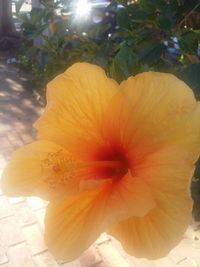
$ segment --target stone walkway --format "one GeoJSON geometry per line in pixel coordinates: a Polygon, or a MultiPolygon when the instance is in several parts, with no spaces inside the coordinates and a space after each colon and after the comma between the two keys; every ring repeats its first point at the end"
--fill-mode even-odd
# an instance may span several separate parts
{"type": "MultiPolygon", "coordinates": [[[[200,267],[200,231],[195,229],[194,225],[189,227],[181,243],[165,258],[155,261],[149,261],[128,256],[123,250],[118,242],[104,233],[100,237],[80,258],[73,262],[67,263],[56,261],[53,256],[49,253],[43,239],[43,233],[44,229],[43,220],[47,203],[39,198],[34,197],[24,198],[8,198],[0,192],[0,267],[99,267],[196,267],[200,267]]],[[[24,90],[23,84],[28,81],[26,77],[18,72],[15,68],[0,61],[0,171],[2,171],[13,150],[31,141],[35,134],[32,128],[32,124],[40,114],[41,108],[37,102],[27,90],[24,90]]]]}

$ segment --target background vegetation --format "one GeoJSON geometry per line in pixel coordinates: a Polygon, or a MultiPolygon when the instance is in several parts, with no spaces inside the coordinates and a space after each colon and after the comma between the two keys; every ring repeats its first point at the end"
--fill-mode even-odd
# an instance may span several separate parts
{"type": "Polygon", "coordinates": [[[21,51],[21,63],[23,67],[33,71],[39,81],[45,84],[56,75],[61,72],[73,63],[79,61],[85,61],[94,63],[103,67],[109,75],[119,82],[131,75],[147,70],[161,71],[174,73],[189,84],[194,90],[197,97],[200,97],[200,67],[198,53],[200,57],[200,47],[198,42],[200,42],[200,0],[142,0],[134,1],[114,0],[105,8],[93,8],[87,19],[83,17],[76,17],[75,4],[79,1],[60,0],[55,3],[51,0],[43,0],[42,3],[45,8],[33,8],[30,14],[25,14],[21,15],[23,36],[24,37],[23,48],[21,51]]]}

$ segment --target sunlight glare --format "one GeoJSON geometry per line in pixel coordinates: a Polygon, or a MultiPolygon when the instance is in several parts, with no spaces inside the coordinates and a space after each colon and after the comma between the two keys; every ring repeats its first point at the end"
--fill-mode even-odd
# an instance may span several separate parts
{"type": "Polygon", "coordinates": [[[84,18],[88,17],[89,14],[91,10],[91,4],[87,1],[89,0],[79,0],[76,7],[76,16],[80,18],[81,16],[81,18],[85,17],[84,18]]]}

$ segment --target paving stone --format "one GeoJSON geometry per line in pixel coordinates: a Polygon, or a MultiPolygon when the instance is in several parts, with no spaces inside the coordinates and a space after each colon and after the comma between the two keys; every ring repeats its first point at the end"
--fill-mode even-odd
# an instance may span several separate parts
{"type": "Polygon", "coordinates": [[[6,217],[10,216],[11,214],[12,216],[12,210],[7,198],[7,197],[2,196],[1,198],[0,196],[0,219],[6,217]]]}
{"type": "Polygon", "coordinates": [[[178,264],[176,264],[176,267],[198,267],[196,266],[195,266],[193,262],[191,260],[187,259],[185,260],[184,260],[178,264]]]}
{"type": "Polygon", "coordinates": [[[36,197],[27,197],[27,201],[30,206],[34,211],[39,209],[44,208],[47,206],[48,202],[44,200],[40,199],[42,198],[36,197]]]}
{"type": "Polygon", "coordinates": [[[10,197],[8,198],[11,205],[12,204],[17,204],[25,201],[25,198],[23,197],[10,197]]]}
{"type": "Polygon", "coordinates": [[[106,234],[107,233],[102,233],[98,239],[97,239],[95,243],[99,245],[99,244],[110,241],[111,239],[109,238],[111,237],[106,234]]]}
{"type": "Polygon", "coordinates": [[[0,267],[12,267],[11,263],[8,263],[0,265],[0,267]]]}
{"type": "MultiPolygon", "coordinates": [[[[13,148],[9,142],[7,136],[1,136],[0,138],[1,148],[2,152],[1,152],[4,159],[5,160],[7,161],[10,157],[14,149],[13,148]]],[[[4,166],[0,168],[4,168],[6,164],[5,163],[1,164],[4,166]]]]}
{"type": "Polygon", "coordinates": [[[56,261],[52,255],[47,251],[46,252],[39,254],[35,256],[34,255],[34,260],[36,264],[37,267],[58,267],[58,265],[56,261]]]}
{"type": "Polygon", "coordinates": [[[32,253],[32,254],[36,255],[35,254],[45,251],[47,248],[44,242],[44,235],[43,235],[39,226],[36,222],[35,224],[23,227],[23,232],[26,240],[29,246],[32,253]]]}
{"type": "Polygon", "coordinates": [[[104,243],[99,246],[99,248],[98,246],[100,254],[102,258],[106,265],[108,265],[110,267],[130,267],[130,266],[124,258],[122,257],[117,249],[111,245],[106,243],[104,243]]]}
{"type": "Polygon", "coordinates": [[[166,257],[166,258],[159,259],[154,261],[153,262],[155,266],[156,267],[176,267],[176,264],[172,262],[172,261],[171,259],[166,257]]]}
{"type": "Polygon", "coordinates": [[[28,224],[32,224],[36,222],[36,216],[35,218],[34,214],[31,209],[26,202],[20,202],[12,206],[13,211],[16,218],[21,226],[24,226],[28,224]]]}
{"type": "MultiPolygon", "coordinates": [[[[3,123],[0,121],[0,130],[1,128],[0,136],[6,135],[9,130],[10,132],[12,128],[11,125],[10,125],[3,123]]],[[[1,121],[1,117],[5,116],[4,115],[1,111],[0,114],[0,119],[1,121]]],[[[0,103],[1,106],[1,102],[3,102],[2,100],[0,103]]],[[[0,97],[1,99],[1,95],[0,97]]]]}
{"type": "MultiPolygon", "coordinates": [[[[155,265],[153,261],[150,261],[146,259],[140,259],[132,257],[133,259],[131,264],[130,267],[155,267],[155,265]]],[[[158,266],[161,267],[163,266],[158,266]]]]}
{"type": "Polygon", "coordinates": [[[18,135],[20,136],[21,140],[24,144],[31,143],[33,141],[33,137],[31,135],[31,127],[27,128],[26,123],[22,121],[18,121],[20,120],[14,122],[14,127],[18,135]]]}
{"type": "MultiPolygon", "coordinates": [[[[75,261],[67,263],[64,263],[60,266],[65,267],[82,267],[82,266],[79,261],[80,260],[75,260],[75,261]]],[[[87,267],[89,267],[88,265],[87,267]]],[[[96,267],[95,265],[94,267],[96,267]]]]}
{"type": "Polygon", "coordinates": [[[138,262],[138,259],[126,253],[122,246],[120,242],[112,236],[108,235],[110,238],[110,243],[113,247],[117,248],[116,249],[119,253],[125,260],[129,265],[130,266],[132,267],[133,266],[135,267],[136,265],[135,265],[136,263],[140,265],[137,265],[138,266],[147,267],[147,266],[149,267],[149,265],[146,265],[146,261],[142,266],[141,264],[141,260],[140,258],[138,262]]]}
{"type": "Polygon", "coordinates": [[[11,150],[7,149],[3,154],[5,159],[8,161],[9,161],[13,152],[13,149],[9,149],[11,150]]]}
{"type": "MultiPolygon", "coordinates": [[[[131,261],[127,259],[127,262],[129,262],[129,266],[132,267],[157,267],[154,263],[154,262],[149,260],[140,258],[132,257],[131,256],[132,260],[131,261]]],[[[159,267],[163,267],[161,266],[163,265],[159,266],[159,267]]],[[[169,267],[171,267],[170,265],[169,267]]]]}
{"type": "Polygon", "coordinates": [[[21,132],[20,135],[22,139],[25,144],[31,143],[33,141],[33,137],[28,133],[24,131],[25,132],[21,132]]]}
{"type": "Polygon", "coordinates": [[[192,259],[199,264],[200,264],[200,242],[198,241],[195,242],[194,240],[190,239],[185,239],[181,241],[181,242],[177,247],[170,252],[169,256],[172,260],[176,264],[184,259],[190,258],[191,259],[192,259]]]}
{"type": "Polygon", "coordinates": [[[13,125],[15,129],[21,138],[21,133],[26,130],[27,126],[26,128],[25,122],[24,124],[23,121],[16,120],[12,121],[14,122],[13,125]]]}
{"type": "Polygon", "coordinates": [[[1,148],[3,152],[3,153],[7,150],[11,150],[12,151],[13,150],[11,145],[8,139],[7,133],[6,135],[0,136],[1,148]]]}
{"type": "Polygon", "coordinates": [[[35,211],[35,215],[37,219],[42,230],[44,231],[44,220],[46,212],[46,209],[44,208],[42,209],[40,209],[35,211]]]}
{"type": "MultiPolygon", "coordinates": [[[[3,155],[1,153],[0,156],[0,169],[3,169],[6,165],[7,163],[3,155]]],[[[3,151],[3,148],[0,149],[3,151]]]]}
{"type": "Polygon", "coordinates": [[[94,266],[98,263],[102,261],[102,259],[98,251],[94,245],[93,245],[80,256],[80,260],[79,258],[82,267],[87,267],[94,266]]]}
{"type": "Polygon", "coordinates": [[[12,131],[8,132],[7,133],[8,140],[11,145],[13,148],[14,149],[16,149],[22,146],[23,144],[23,143],[18,133],[14,130],[11,132],[12,131]]]}
{"type": "MultiPolygon", "coordinates": [[[[1,178],[3,171],[4,170],[0,168],[0,180],[1,182],[1,178]]],[[[3,193],[1,187],[0,188],[0,196],[4,194],[3,193]]]]}
{"type": "Polygon", "coordinates": [[[185,240],[189,240],[194,244],[198,244],[198,248],[200,244],[200,227],[199,223],[198,225],[196,224],[191,225],[193,226],[188,227],[188,230],[186,231],[185,240]]]}
{"type": "Polygon", "coordinates": [[[178,251],[178,249],[174,248],[176,249],[171,250],[171,251],[168,256],[175,264],[181,261],[182,261],[182,260],[187,258],[187,256],[181,252],[180,254],[178,251]]]}
{"type": "Polygon", "coordinates": [[[194,267],[200,267],[200,264],[195,261],[196,260],[191,259],[190,260],[194,267]]]}
{"type": "Polygon", "coordinates": [[[10,247],[8,251],[8,256],[12,265],[10,266],[15,267],[37,267],[37,266],[34,262],[31,255],[29,250],[25,242],[11,247],[10,247]]]}
{"type": "MultiPolygon", "coordinates": [[[[91,266],[94,267],[109,267],[106,263],[102,261],[102,262],[97,263],[95,266],[91,266]]],[[[131,266],[129,267],[133,267],[135,266],[131,266]]]]}
{"type": "Polygon", "coordinates": [[[23,241],[24,240],[24,236],[22,231],[14,216],[10,217],[8,217],[0,220],[0,244],[6,246],[12,245],[23,241]]]}
{"type": "Polygon", "coordinates": [[[7,253],[6,254],[7,250],[7,246],[4,246],[0,245],[0,265],[8,262],[7,253]]]}

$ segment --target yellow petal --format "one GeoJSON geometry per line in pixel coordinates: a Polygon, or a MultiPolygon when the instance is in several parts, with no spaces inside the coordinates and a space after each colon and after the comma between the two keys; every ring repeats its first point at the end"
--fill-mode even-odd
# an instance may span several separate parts
{"type": "Polygon", "coordinates": [[[166,256],[173,247],[177,245],[182,238],[191,218],[191,208],[192,202],[189,193],[189,187],[190,181],[189,177],[192,177],[194,167],[190,160],[188,162],[188,153],[178,150],[172,147],[151,155],[146,160],[142,165],[135,170],[137,174],[140,173],[140,178],[148,184],[155,199],[156,203],[156,207],[143,217],[131,217],[126,220],[121,221],[111,227],[108,232],[120,240],[123,246],[128,253],[137,257],[142,257],[150,259],[154,259],[166,256]]]}
{"type": "Polygon", "coordinates": [[[186,148],[190,152],[192,157],[196,159],[199,153],[200,143],[200,106],[195,99],[191,89],[184,83],[171,74],[151,72],[146,72],[132,77],[125,81],[120,85],[121,89],[113,98],[109,106],[105,120],[104,127],[104,132],[105,138],[110,139],[110,143],[121,143],[129,152],[132,151],[137,161],[145,155],[153,152],[161,148],[166,145],[176,144],[186,148]]]}
{"type": "Polygon", "coordinates": [[[70,261],[76,258],[97,239],[101,232],[105,231],[109,225],[121,219],[127,218],[131,215],[142,216],[154,207],[155,203],[149,190],[148,186],[138,180],[138,181],[129,175],[120,183],[113,184],[112,182],[107,180],[101,187],[94,190],[86,191],[76,197],[68,198],[61,202],[51,203],[48,208],[46,218],[46,242],[51,252],[56,256],[65,260],[70,261]]]}
{"type": "Polygon", "coordinates": [[[118,85],[114,80],[107,78],[104,71],[100,67],[86,63],[79,63],[75,64],[62,74],[58,76],[47,85],[47,106],[45,111],[41,118],[35,123],[35,127],[38,129],[40,138],[52,141],[65,147],[70,151],[78,155],[81,154],[87,159],[92,157],[88,156],[96,152],[96,146],[102,143],[101,130],[100,132],[102,121],[105,116],[105,111],[111,98],[118,90],[118,85]]]}
{"type": "Polygon", "coordinates": [[[74,158],[66,151],[62,147],[51,142],[42,140],[27,145],[14,152],[9,163],[8,164],[3,173],[1,181],[2,188],[5,193],[10,196],[20,196],[37,195],[49,200],[55,198],[59,198],[67,194],[71,194],[77,192],[78,182],[72,171],[67,170],[67,166],[74,162],[74,158]]]}
{"type": "Polygon", "coordinates": [[[132,176],[129,171],[121,180],[117,181],[113,181],[108,190],[108,206],[110,206],[110,211],[108,212],[115,214],[116,221],[123,218],[127,218],[133,215],[136,216],[143,216],[147,214],[151,209],[155,207],[155,202],[154,197],[151,191],[151,189],[145,181],[136,176],[132,176]]]}
{"type": "Polygon", "coordinates": [[[45,220],[45,237],[46,243],[51,253],[55,256],[59,258],[64,260],[71,261],[75,259],[86,249],[91,245],[107,225],[104,214],[105,200],[102,196],[101,203],[99,199],[101,192],[97,192],[94,190],[70,199],[68,198],[61,203],[50,203],[47,209],[47,212],[45,220]]]}

